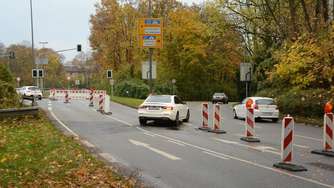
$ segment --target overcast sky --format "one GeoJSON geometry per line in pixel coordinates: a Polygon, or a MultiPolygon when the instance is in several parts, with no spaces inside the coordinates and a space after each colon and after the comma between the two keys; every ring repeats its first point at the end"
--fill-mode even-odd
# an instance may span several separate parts
{"type": "MultiPolygon", "coordinates": [[[[42,47],[41,41],[47,41],[48,43],[46,47],[56,50],[72,48],[75,48],[77,44],[83,44],[83,51],[88,51],[90,48],[88,39],[90,32],[90,15],[94,14],[95,10],[94,5],[100,0],[33,0],[35,45],[38,49],[42,47]]],[[[6,45],[21,43],[23,41],[31,41],[30,20],[30,9],[29,0],[0,0],[0,43],[4,43],[6,45]]],[[[67,52],[62,55],[65,55],[67,61],[72,59],[76,54],[76,52],[67,52]]],[[[191,3],[192,2],[201,2],[204,0],[183,0],[183,2],[191,3]]]]}

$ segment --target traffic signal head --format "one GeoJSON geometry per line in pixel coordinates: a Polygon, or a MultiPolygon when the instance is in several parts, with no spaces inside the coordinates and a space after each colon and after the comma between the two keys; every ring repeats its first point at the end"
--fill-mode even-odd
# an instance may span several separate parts
{"type": "Polygon", "coordinates": [[[37,78],[38,76],[37,69],[32,69],[32,78],[37,78]]]}
{"type": "Polygon", "coordinates": [[[82,47],[81,44],[78,44],[77,47],[77,51],[80,52],[82,51],[82,47]]]}
{"type": "Polygon", "coordinates": [[[107,77],[108,79],[112,79],[112,70],[107,70],[107,77]]]}
{"type": "Polygon", "coordinates": [[[9,51],[9,59],[15,59],[15,52],[11,51],[10,53],[9,51]]]}
{"type": "Polygon", "coordinates": [[[44,70],[43,69],[39,69],[38,72],[38,76],[39,78],[43,78],[44,76],[44,70]]]}

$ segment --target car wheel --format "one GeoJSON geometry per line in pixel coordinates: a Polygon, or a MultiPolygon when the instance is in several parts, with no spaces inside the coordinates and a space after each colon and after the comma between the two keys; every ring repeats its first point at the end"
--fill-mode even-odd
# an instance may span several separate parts
{"type": "Polygon", "coordinates": [[[146,124],[146,120],[144,119],[139,119],[140,126],[145,126],[146,124]]]}
{"type": "Polygon", "coordinates": [[[42,97],[40,96],[37,98],[40,100],[42,100],[42,97]]]}
{"type": "Polygon", "coordinates": [[[186,119],[182,120],[185,122],[189,122],[190,116],[190,111],[188,110],[187,112],[186,119]]]}
{"type": "Polygon", "coordinates": [[[235,110],[233,110],[234,119],[238,119],[238,117],[235,110]]]}
{"type": "Polygon", "coordinates": [[[278,122],[279,119],[277,118],[273,118],[272,121],[273,122],[275,123],[278,122]]]}
{"type": "Polygon", "coordinates": [[[174,122],[174,126],[177,127],[181,126],[180,125],[179,114],[179,112],[177,112],[176,117],[174,122]]]}

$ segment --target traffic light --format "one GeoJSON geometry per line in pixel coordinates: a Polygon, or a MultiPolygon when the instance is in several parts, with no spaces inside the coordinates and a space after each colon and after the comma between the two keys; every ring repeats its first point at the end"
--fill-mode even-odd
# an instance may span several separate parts
{"type": "Polygon", "coordinates": [[[112,70],[107,70],[107,77],[108,79],[112,79],[112,70]]]}
{"type": "Polygon", "coordinates": [[[81,44],[78,44],[77,47],[77,51],[80,52],[82,51],[82,47],[81,44]]]}
{"type": "Polygon", "coordinates": [[[32,78],[37,78],[38,76],[37,69],[32,69],[32,78]]]}
{"type": "Polygon", "coordinates": [[[9,51],[9,59],[15,59],[15,52],[11,51],[10,53],[9,51]]]}
{"type": "Polygon", "coordinates": [[[38,69],[38,76],[39,78],[43,78],[44,76],[44,70],[42,69],[38,69]]]}

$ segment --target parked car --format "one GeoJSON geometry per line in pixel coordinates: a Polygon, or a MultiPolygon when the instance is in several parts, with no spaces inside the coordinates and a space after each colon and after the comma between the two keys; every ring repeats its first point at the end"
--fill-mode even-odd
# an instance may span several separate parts
{"type": "Polygon", "coordinates": [[[246,114],[246,103],[249,99],[253,99],[254,117],[257,119],[271,119],[273,122],[277,122],[279,118],[279,111],[278,107],[275,103],[274,99],[265,97],[248,97],[243,100],[240,104],[234,106],[233,109],[234,118],[237,119],[241,118],[245,118],[246,114]]]}
{"type": "Polygon", "coordinates": [[[38,87],[34,86],[25,86],[23,87],[19,90],[19,91],[22,96],[26,96],[31,97],[33,96],[39,99],[40,100],[41,100],[43,95],[42,94],[41,90],[38,87]]]}
{"type": "Polygon", "coordinates": [[[227,104],[228,102],[228,98],[226,94],[224,93],[214,93],[213,97],[212,98],[212,103],[222,102],[223,104],[227,104]]]}
{"type": "Polygon", "coordinates": [[[158,121],[165,121],[172,122],[175,126],[179,126],[179,125],[181,121],[188,122],[190,117],[190,113],[189,108],[178,96],[174,95],[151,95],[147,97],[147,99],[139,106],[138,110],[139,122],[142,126],[146,125],[147,121],[151,120],[158,121]]]}

